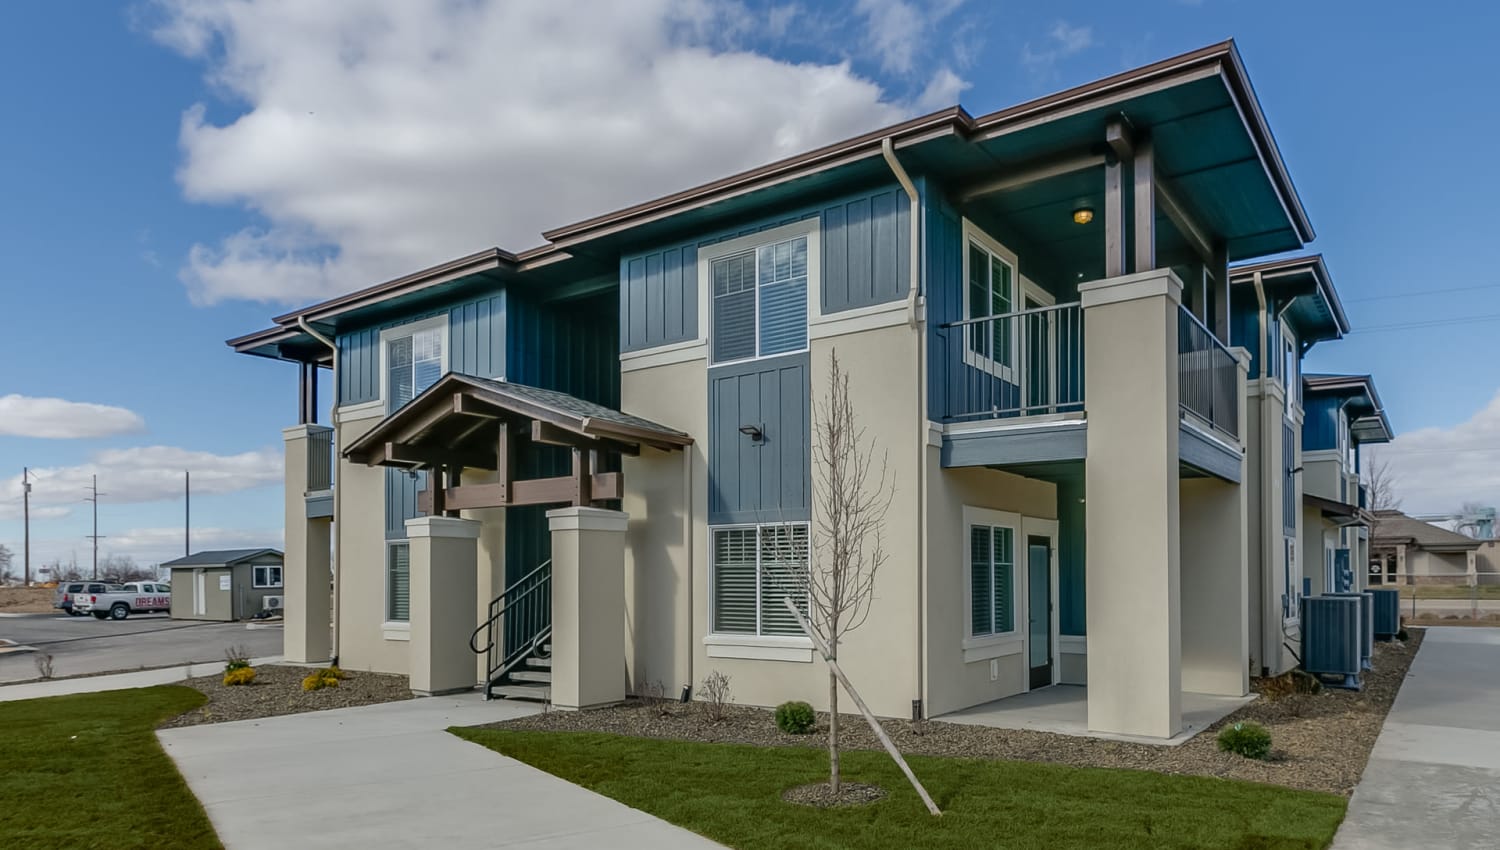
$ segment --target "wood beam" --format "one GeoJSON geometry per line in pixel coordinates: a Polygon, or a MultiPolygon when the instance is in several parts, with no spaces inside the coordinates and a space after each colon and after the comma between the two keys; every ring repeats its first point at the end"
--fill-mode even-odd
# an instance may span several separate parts
{"type": "MultiPolygon", "coordinates": [[[[415,412],[411,420],[403,424],[395,433],[391,434],[392,442],[401,443],[410,443],[415,438],[444,420],[454,412],[452,404],[446,404],[434,403],[430,409],[415,412]]],[[[455,393],[454,398],[459,397],[455,393]]]]}
{"type": "Polygon", "coordinates": [[[430,468],[445,465],[463,466],[486,469],[495,468],[496,461],[494,456],[482,451],[464,450],[418,446],[387,442],[380,451],[378,462],[384,465],[399,465],[430,468]]]}
{"type": "Polygon", "coordinates": [[[1166,181],[1158,179],[1155,185],[1155,197],[1162,210],[1203,262],[1215,269],[1214,242],[1189,214],[1174,190],[1166,181]]]}
{"type": "Polygon", "coordinates": [[[1132,171],[1133,175],[1133,207],[1134,271],[1139,273],[1156,269],[1156,245],[1154,191],[1155,176],[1154,159],[1154,146],[1150,137],[1139,141],[1135,146],[1132,171]]]}
{"type": "Polygon", "coordinates": [[[639,446],[606,438],[580,434],[540,420],[532,420],[530,436],[534,442],[587,450],[605,449],[632,456],[639,455],[639,446]]]}
{"type": "Polygon", "coordinates": [[[959,203],[967,203],[983,196],[1015,190],[1047,179],[1103,165],[1106,159],[1101,155],[1091,153],[1058,158],[1050,158],[1017,165],[1003,170],[1003,175],[970,187],[958,195],[959,203]]]}
{"type": "Polygon", "coordinates": [[[455,393],[453,400],[453,412],[456,414],[492,420],[502,418],[492,410],[482,405],[474,399],[461,393],[455,393]]]}
{"type": "MultiPolygon", "coordinates": [[[[573,504],[579,490],[577,478],[570,475],[552,478],[515,481],[509,488],[497,483],[464,485],[444,488],[442,505],[449,511],[531,505],[560,504],[573,504]]],[[[623,497],[623,475],[617,471],[589,476],[588,489],[593,501],[616,500],[623,497]]],[[[435,492],[428,489],[418,493],[418,509],[431,515],[435,492]]]]}
{"type": "Polygon", "coordinates": [[[1212,263],[1210,270],[1212,277],[1213,296],[1211,300],[1212,310],[1212,320],[1210,324],[1219,340],[1228,345],[1231,339],[1231,296],[1228,254],[1227,244],[1219,240],[1214,246],[1212,263]]]}

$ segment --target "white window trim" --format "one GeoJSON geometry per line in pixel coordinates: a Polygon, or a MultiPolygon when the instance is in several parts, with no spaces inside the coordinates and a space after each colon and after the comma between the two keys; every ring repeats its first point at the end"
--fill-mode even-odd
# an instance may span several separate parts
{"type": "Polygon", "coordinates": [[[963,561],[963,608],[962,649],[967,652],[1014,642],[1017,648],[1013,651],[1019,652],[1024,642],[1024,634],[1019,628],[1021,608],[1021,601],[1024,597],[1024,577],[1017,561],[1016,551],[1022,531],[1022,517],[1018,514],[968,506],[962,508],[962,525],[960,537],[960,549],[963,561]],[[1011,631],[989,635],[973,636],[972,595],[972,558],[969,549],[970,530],[974,525],[1011,528],[1012,534],[1012,566],[1013,572],[1011,602],[1011,631]]]}
{"type": "MultiPolygon", "coordinates": [[[[812,322],[820,315],[822,278],[821,243],[821,215],[706,246],[698,251],[698,313],[699,335],[697,342],[706,346],[705,353],[711,367],[724,366],[804,353],[810,350],[812,322]],[[800,350],[720,362],[713,361],[712,301],[711,267],[714,260],[756,249],[762,246],[800,237],[807,238],[807,302],[808,344],[800,350]]],[[[755,286],[756,347],[758,353],[760,344],[759,305],[760,287],[758,277],[755,286]]],[[[652,353],[659,349],[646,349],[652,353]]]]}
{"type": "MultiPolygon", "coordinates": [[[[1011,312],[1016,312],[1021,289],[1018,256],[966,218],[962,222],[963,237],[961,269],[962,281],[962,309],[961,318],[966,320],[972,318],[969,291],[970,270],[969,249],[973,242],[1008,265],[1011,271],[1012,290],[1010,294],[1011,312]]],[[[963,344],[963,363],[1011,383],[1016,383],[1015,366],[1018,361],[1019,344],[1017,335],[1012,332],[1010,340],[1010,366],[973,351],[969,345],[968,326],[965,326],[963,344]]]]}
{"type": "MultiPolygon", "coordinates": [[[[387,632],[396,627],[405,625],[409,631],[410,615],[410,539],[396,539],[386,540],[383,549],[384,560],[382,566],[383,604],[382,613],[383,627],[387,632]],[[389,620],[389,615],[391,611],[391,586],[390,582],[391,560],[391,549],[397,545],[406,545],[408,549],[408,621],[389,620]]],[[[387,639],[408,639],[406,638],[391,638],[387,635],[387,639]]]]}
{"type": "Polygon", "coordinates": [[[284,587],[284,567],[280,565],[252,565],[251,569],[252,575],[252,587],[256,589],[280,589],[284,587]],[[256,571],[261,569],[268,570],[273,569],[277,570],[281,579],[273,584],[263,584],[256,582],[255,577],[256,571]]]}
{"type": "Polygon", "coordinates": [[[422,332],[435,329],[440,330],[441,346],[441,374],[446,375],[451,369],[450,327],[448,314],[446,312],[435,316],[394,327],[383,329],[379,336],[379,389],[378,404],[383,417],[391,412],[388,405],[390,400],[389,389],[388,349],[390,341],[422,332]]]}
{"type": "Polygon", "coordinates": [[[706,584],[708,633],[703,640],[704,645],[710,647],[708,654],[712,657],[743,658],[802,661],[800,652],[804,650],[808,653],[807,661],[811,661],[812,641],[804,635],[761,635],[760,562],[760,542],[759,529],[784,525],[793,526],[804,526],[808,528],[809,560],[813,555],[810,522],[805,521],[760,523],[729,523],[710,525],[706,536],[708,575],[706,584]],[[714,562],[714,536],[719,531],[735,529],[757,529],[757,634],[715,632],[714,562]],[[727,654],[726,647],[735,647],[746,653],[755,650],[763,650],[762,654],[727,654]],[[780,657],[784,650],[798,650],[792,657],[780,657]]]}

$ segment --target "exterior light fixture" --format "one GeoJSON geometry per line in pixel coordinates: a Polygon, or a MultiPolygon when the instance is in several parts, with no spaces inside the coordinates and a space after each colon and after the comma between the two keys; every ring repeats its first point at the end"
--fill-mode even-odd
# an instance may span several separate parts
{"type": "Polygon", "coordinates": [[[749,437],[755,443],[760,443],[764,438],[763,429],[757,425],[743,425],[738,428],[739,432],[749,437]]]}
{"type": "Polygon", "coordinates": [[[1094,219],[1094,212],[1092,208],[1087,206],[1083,206],[1073,210],[1072,217],[1074,223],[1081,225],[1089,224],[1094,219]]]}

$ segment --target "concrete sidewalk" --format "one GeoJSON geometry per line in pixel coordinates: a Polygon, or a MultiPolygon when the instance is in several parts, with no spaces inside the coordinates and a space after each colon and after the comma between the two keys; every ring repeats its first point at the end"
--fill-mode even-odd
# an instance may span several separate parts
{"type": "Polygon", "coordinates": [[[565,848],[650,848],[654,850],[709,850],[718,844],[445,732],[448,726],[478,725],[537,712],[537,707],[506,701],[484,702],[477,693],[158,731],[158,736],[205,809],[228,850],[359,847],[363,850],[446,847],[565,848]]]}
{"type": "Polygon", "coordinates": [[[1407,848],[1500,848],[1500,628],[1430,627],[1380,734],[1333,846],[1337,850],[1403,850],[1407,848]]]}
{"type": "MultiPolygon", "coordinates": [[[[186,679],[224,673],[225,664],[223,660],[111,674],[34,681],[0,686],[0,702],[75,694],[127,689],[180,683],[186,679]]],[[[282,663],[279,655],[249,659],[253,666],[282,663]]]]}

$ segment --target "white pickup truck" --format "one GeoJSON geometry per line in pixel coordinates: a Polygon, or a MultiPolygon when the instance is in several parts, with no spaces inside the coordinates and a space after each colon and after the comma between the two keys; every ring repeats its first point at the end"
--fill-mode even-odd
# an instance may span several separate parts
{"type": "Polygon", "coordinates": [[[153,582],[130,582],[123,585],[111,585],[105,593],[78,594],[74,597],[73,604],[75,609],[84,613],[90,613],[97,619],[111,618],[117,620],[126,619],[130,614],[170,613],[171,599],[170,585],[153,582]]]}

